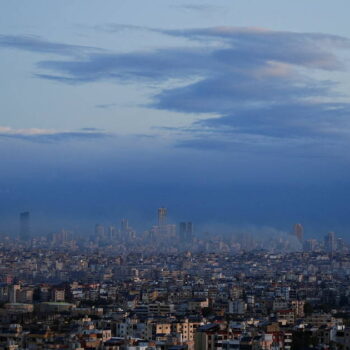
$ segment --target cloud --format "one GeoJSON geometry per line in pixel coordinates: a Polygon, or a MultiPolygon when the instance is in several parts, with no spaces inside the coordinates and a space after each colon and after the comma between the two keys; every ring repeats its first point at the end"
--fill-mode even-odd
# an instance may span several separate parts
{"type": "Polygon", "coordinates": [[[109,134],[101,130],[93,128],[83,128],[79,130],[75,131],[61,131],[50,129],[28,128],[30,129],[15,129],[10,127],[0,126],[0,138],[20,139],[35,142],[55,142],[73,140],[79,140],[100,139],[105,138],[110,136],[109,134]]]}
{"type": "Polygon", "coordinates": [[[217,118],[211,118],[196,122],[200,125],[215,129],[217,132],[221,129],[224,133],[240,134],[262,135],[287,139],[306,137],[323,138],[344,137],[348,138],[350,134],[350,104],[330,103],[317,104],[309,103],[303,104],[282,104],[263,108],[237,111],[235,115],[228,115],[217,118]]]}
{"type": "Polygon", "coordinates": [[[278,31],[274,31],[263,28],[249,27],[215,27],[210,28],[175,30],[162,30],[161,32],[165,34],[202,42],[210,40],[214,40],[226,43],[227,47],[222,50],[217,50],[218,57],[226,61],[244,63],[241,58],[248,59],[248,63],[260,63],[272,61],[294,64],[307,67],[331,70],[336,70],[344,68],[343,64],[341,63],[333,52],[334,48],[343,49],[350,49],[350,39],[335,35],[316,33],[299,33],[278,31]]]}
{"type": "MultiPolygon", "coordinates": [[[[350,39],[340,36],[318,33],[301,33],[274,31],[262,28],[218,27],[177,30],[131,27],[121,25],[122,29],[150,30],[161,34],[195,41],[196,45],[127,53],[101,52],[75,46],[66,48],[64,44],[55,44],[53,50],[47,41],[39,40],[40,45],[36,44],[28,47],[44,47],[44,52],[52,50],[74,52],[81,50],[84,54],[71,59],[61,60],[47,60],[38,62],[37,68],[41,71],[35,75],[40,78],[70,84],[79,84],[103,81],[141,83],[167,83],[154,95],[149,107],[162,110],[196,114],[201,118],[191,126],[175,130],[184,133],[176,145],[206,149],[225,149],[240,144],[246,147],[257,144],[279,147],[294,144],[308,144],[312,142],[318,145],[321,139],[330,144],[344,141],[350,131],[349,118],[350,104],[324,102],[341,97],[334,91],[337,84],[331,81],[310,78],[320,72],[341,72],[347,69],[338,51],[350,49],[350,39]],[[177,81],[177,86],[173,87],[172,81],[177,81]]],[[[110,108],[111,104],[100,104],[96,108],[110,108]]],[[[27,45],[17,45],[18,49],[27,49],[27,45]]]]}
{"type": "Polygon", "coordinates": [[[7,35],[0,35],[0,48],[4,48],[21,50],[26,51],[39,53],[60,55],[65,56],[81,56],[95,52],[103,52],[104,50],[94,47],[67,44],[47,41],[37,36],[21,35],[23,36],[7,35]]]}
{"type": "Polygon", "coordinates": [[[177,142],[175,146],[181,148],[191,148],[199,150],[212,150],[217,151],[217,150],[221,151],[226,150],[230,148],[232,149],[232,142],[228,143],[228,142],[222,140],[214,139],[214,140],[207,137],[203,137],[199,136],[201,137],[193,137],[190,139],[181,140],[177,142]]]}
{"type": "Polygon", "coordinates": [[[206,4],[182,4],[180,5],[175,5],[172,7],[182,10],[190,11],[205,12],[211,12],[220,8],[220,7],[212,5],[206,4]]]}
{"type": "MultiPolygon", "coordinates": [[[[75,81],[79,83],[103,80],[115,80],[119,79],[138,80],[142,79],[157,80],[169,80],[173,78],[196,77],[210,78],[214,75],[226,74],[245,74],[247,78],[254,77],[263,77],[283,75],[290,76],[295,73],[295,66],[326,70],[343,70],[344,66],[334,53],[333,49],[350,47],[350,41],[344,38],[318,34],[308,34],[273,32],[254,29],[237,29],[232,31],[217,28],[212,30],[160,31],[164,34],[183,37],[201,41],[209,37],[222,40],[222,46],[208,47],[185,47],[160,49],[152,51],[123,54],[109,53],[93,53],[80,60],[68,61],[43,61],[38,64],[39,68],[56,72],[58,76],[52,75],[52,79],[60,79],[64,82],[75,81]]],[[[41,75],[41,77],[50,79],[50,75],[41,75]]]]}
{"type": "Polygon", "coordinates": [[[56,61],[52,60],[38,62],[38,68],[55,72],[55,75],[43,74],[38,75],[38,77],[60,81],[69,83],[74,82],[78,83],[104,81],[108,80],[117,81],[166,81],[172,79],[184,78],[194,76],[203,75],[210,69],[209,62],[203,60],[206,50],[202,49],[193,50],[195,49],[177,48],[176,49],[158,50],[150,52],[144,52],[124,54],[116,54],[112,53],[104,54],[93,54],[83,60],[65,61],[56,61]]]}
{"type": "Polygon", "coordinates": [[[115,107],[117,105],[114,103],[108,103],[106,104],[99,104],[95,105],[95,108],[102,109],[107,109],[115,107]]]}
{"type": "Polygon", "coordinates": [[[222,74],[207,78],[186,86],[164,90],[155,96],[153,106],[157,108],[189,113],[214,113],[225,114],[244,109],[259,108],[277,104],[281,101],[285,102],[328,94],[331,84],[327,82],[316,83],[310,80],[297,80],[290,78],[270,76],[263,79],[256,78],[249,73],[234,73],[222,74]]]}
{"type": "Polygon", "coordinates": [[[95,30],[113,33],[117,33],[130,30],[135,31],[151,31],[159,32],[159,30],[148,27],[142,26],[133,25],[116,23],[110,23],[108,24],[98,25],[91,27],[95,30]]]}

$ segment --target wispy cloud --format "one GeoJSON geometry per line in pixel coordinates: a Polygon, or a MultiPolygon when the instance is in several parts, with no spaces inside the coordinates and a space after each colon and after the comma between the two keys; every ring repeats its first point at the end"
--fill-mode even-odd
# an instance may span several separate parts
{"type": "MultiPolygon", "coordinates": [[[[347,68],[338,52],[350,49],[350,39],[340,36],[318,33],[299,33],[276,31],[260,28],[216,27],[178,30],[148,29],[165,35],[184,38],[196,42],[195,46],[156,49],[152,51],[124,53],[104,52],[62,44],[52,46],[44,40],[39,44],[29,45],[30,49],[41,51],[83,52],[83,55],[75,55],[74,59],[41,61],[36,65],[40,71],[36,77],[71,84],[82,84],[88,82],[111,81],[118,83],[122,81],[135,82],[169,82],[173,80],[185,82],[182,86],[164,88],[153,96],[153,100],[149,107],[164,110],[201,115],[201,120],[192,125],[184,135],[187,139],[181,141],[182,145],[210,148],[220,148],[226,142],[232,143],[232,139],[245,145],[249,143],[274,144],[278,141],[280,145],[292,142],[315,142],[321,140],[331,142],[340,137],[347,137],[350,130],[349,118],[350,104],[344,103],[327,103],[323,101],[339,97],[334,91],[335,82],[311,78],[309,73],[343,71],[347,68]],[[210,140],[204,141],[208,132],[211,136],[210,140]],[[192,129],[195,136],[190,137],[192,129]],[[197,135],[203,133],[202,139],[197,135]],[[205,117],[210,112],[210,117],[205,117]]],[[[99,104],[95,108],[110,108],[113,104],[99,104]]],[[[27,50],[27,45],[19,45],[12,43],[16,48],[27,50]]]]}
{"type": "Polygon", "coordinates": [[[180,4],[178,5],[174,5],[173,7],[177,9],[188,11],[207,12],[211,12],[219,9],[221,7],[209,4],[180,4]]]}
{"type": "Polygon", "coordinates": [[[105,138],[111,135],[99,129],[91,128],[85,128],[78,130],[71,130],[61,131],[50,129],[31,128],[25,129],[16,129],[9,127],[4,126],[0,126],[0,138],[13,138],[26,140],[34,142],[55,142],[71,140],[81,140],[98,139],[105,138]]]}
{"type": "Polygon", "coordinates": [[[107,23],[109,24],[98,25],[91,27],[95,30],[106,32],[114,33],[118,33],[126,31],[152,31],[159,32],[159,30],[155,28],[153,28],[142,26],[133,25],[118,23],[107,23]]]}
{"type": "Polygon", "coordinates": [[[105,104],[99,104],[95,105],[95,108],[102,109],[108,109],[118,106],[114,103],[109,103],[105,104]]]}
{"type": "Polygon", "coordinates": [[[40,37],[36,36],[25,35],[19,36],[21,35],[0,35],[0,48],[6,48],[15,49],[32,52],[39,53],[60,55],[65,56],[81,56],[95,52],[101,52],[105,51],[99,48],[86,46],[76,45],[72,45],[63,43],[53,42],[45,40],[40,37]]]}

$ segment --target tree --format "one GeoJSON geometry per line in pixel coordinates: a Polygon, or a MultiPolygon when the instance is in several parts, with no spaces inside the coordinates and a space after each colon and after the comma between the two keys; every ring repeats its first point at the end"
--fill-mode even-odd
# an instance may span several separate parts
{"type": "Polygon", "coordinates": [[[309,303],[307,301],[304,305],[304,312],[307,316],[308,315],[312,313],[313,313],[313,306],[309,303]]]}

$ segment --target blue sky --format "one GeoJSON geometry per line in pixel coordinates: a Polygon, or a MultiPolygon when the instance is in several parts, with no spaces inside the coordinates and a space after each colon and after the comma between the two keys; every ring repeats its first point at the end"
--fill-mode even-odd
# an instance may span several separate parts
{"type": "Polygon", "coordinates": [[[288,231],[295,222],[303,222],[309,236],[322,234],[334,229],[346,238],[350,232],[347,203],[350,188],[348,154],[350,125],[349,74],[350,32],[347,15],[350,9],[348,0],[332,2],[317,0],[287,2],[278,0],[190,1],[161,0],[143,1],[67,1],[54,2],[38,1],[25,2],[13,0],[4,2],[0,16],[0,92],[2,97],[0,120],[0,190],[3,200],[0,206],[1,231],[15,232],[18,212],[30,209],[38,229],[42,231],[64,226],[82,230],[96,222],[112,223],[127,215],[139,226],[151,224],[157,207],[167,205],[174,221],[193,220],[201,227],[218,224],[231,228],[249,225],[274,227],[288,231]]]}

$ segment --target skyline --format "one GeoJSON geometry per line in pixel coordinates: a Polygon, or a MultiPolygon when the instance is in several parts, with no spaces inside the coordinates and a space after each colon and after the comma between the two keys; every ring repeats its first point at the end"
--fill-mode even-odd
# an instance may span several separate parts
{"type": "Polygon", "coordinates": [[[160,207],[154,213],[153,223],[147,227],[136,227],[125,218],[109,223],[103,222],[97,223],[92,227],[74,231],[63,228],[41,232],[36,229],[32,230],[31,212],[19,212],[19,232],[12,235],[0,234],[1,241],[11,244],[23,244],[38,248],[40,244],[46,245],[51,242],[51,244],[71,242],[73,247],[77,248],[76,243],[81,247],[85,245],[91,247],[96,244],[96,248],[105,246],[113,249],[124,244],[126,250],[133,251],[136,246],[155,251],[159,249],[170,252],[175,249],[194,251],[207,250],[210,245],[212,250],[215,246],[222,248],[226,244],[231,245],[235,252],[241,249],[246,250],[257,250],[262,249],[270,252],[275,251],[282,252],[324,250],[343,252],[349,248],[348,243],[334,232],[328,232],[324,239],[325,243],[312,237],[304,237],[304,227],[299,223],[295,224],[290,232],[285,232],[269,227],[224,227],[221,223],[211,227],[196,227],[192,221],[171,222],[168,218],[168,208],[160,207]]]}
{"type": "Polygon", "coordinates": [[[241,240],[245,237],[257,242],[285,241],[292,245],[295,250],[306,249],[307,245],[316,242],[320,242],[331,235],[336,236],[347,244],[347,237],[338,232],[330,231],[325,234],[325,232],[311,232],[307,230],[307,235],[304,237],[304,226],[300,223],[295,223],[290,229],[284,230],[270,226],[238,225],[229,225],[221,222],[202,224],[197,224],[192,221],[186,221],[185,217],[189,218],[189,213],[181,219],[172,216],[168,217],[168,208],[163,206],[153,211],[153,218],[143,222],[136,222],[132,218],[122,217],[108,221],[97,222],[93,225],[89,226],[88,224],[82,225],[79,219],[75,227],[71,222],[68,227],[64,227],[61,221],[57,221],[49,222],[51,226],[46,228],[40,227],[41,220],[34,216],[34,222],[32,219],[32,213],[29,211],[19,213],[17,229],[0,232],[0,236],[7,241],[9,239],[29,242],[33,239],[45,238],[60,235],[63,231],[67,234],[85,239],[89,239],[94,240],[98,236],[106,240],[108,236],[111,243],[116,242],[120,239],[143,239],[149,235],[159,235],[159,240],[173,239],[175,237],[180,238],[189,235],[192,239],[214,241],[219,240],[241,240]]]}
{"type": "Polygon", "coordinates": [[[325,1],[282,3],[276,0],[260,1],[166,1],[155,0],[146,5],[139,1],[105,1],[103,7],[95,1],[49,3],[36,0],[29,4],[13,1],[4,4],[0,22],[0,71],[3,78],[0,87],[2,98],[0,124],[0,195],[0,232],[16,230],[18,213],[28,210],[36,214],[42,231],[52,226],[87,227],[97,222],[127,217],[147,226],[155,207],[167,206],[176,220],[193,221],[199,226],[246,227],[272,227],[286,232],[297,222],[304,224],[306,236],[335,231],[347,238],[350,233],[348,201],[350,193],[348,148],[349,144],[350,79],[349,68],[350,31],[345,14],[350,7],[347,1],[338,1],[336,6],[325,1]]]}

